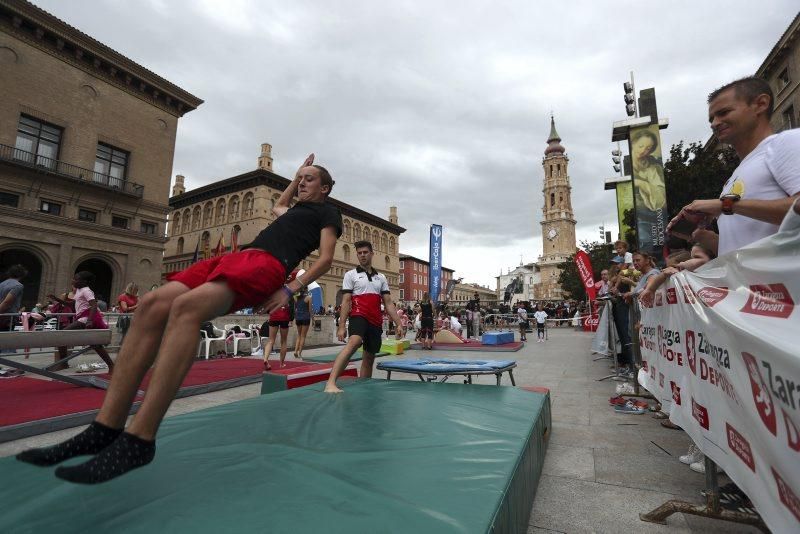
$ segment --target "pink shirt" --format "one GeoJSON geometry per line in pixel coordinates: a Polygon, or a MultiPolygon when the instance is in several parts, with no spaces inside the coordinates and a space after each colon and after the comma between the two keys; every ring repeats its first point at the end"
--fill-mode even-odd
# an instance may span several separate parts
{"type": "Polygon", "coordinates": [[[79,322],[86,323],[88,322],[88,311],[90,308],[90,301],[94,300],[95,296],[92,290],[88,286],[82,288],[76,289],[74,293],[75,308],[75,312],[79,322]]]}

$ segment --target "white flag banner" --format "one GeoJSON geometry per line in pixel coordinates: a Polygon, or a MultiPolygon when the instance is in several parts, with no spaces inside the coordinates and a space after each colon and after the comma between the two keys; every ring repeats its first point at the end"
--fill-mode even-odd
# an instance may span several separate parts
{"type": "Polygon", "coordinates": [[[652,308],[641,309],[640,344],[643,362],[638,382],[662,402],[672,421],[684,429],[704,453],[722,468],[750,498],[768,526],[775,532],[800,532],[800,312],[794,306],[800,295],[800,231],[783,225],[786,230],[708,263],[696,272],[676,274],[657,291],[652,308]]]}

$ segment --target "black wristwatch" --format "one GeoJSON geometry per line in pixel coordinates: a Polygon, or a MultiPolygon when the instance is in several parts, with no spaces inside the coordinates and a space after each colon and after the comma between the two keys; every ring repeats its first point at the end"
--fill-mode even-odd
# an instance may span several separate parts
{"type": "Polygon", "coordinates": [[[727,194],[720,197],[722,204],[721,213],[727,215],[733,215],[733,205],[741,199],[740,195],[736,194],[727,194]]]}

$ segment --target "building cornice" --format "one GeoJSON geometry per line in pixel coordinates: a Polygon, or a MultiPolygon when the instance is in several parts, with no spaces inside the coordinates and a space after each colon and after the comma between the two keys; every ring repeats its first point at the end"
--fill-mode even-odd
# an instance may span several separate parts
{"type": "Polygon", "coordinates": [[[0,0],[0,30],[37,48],[150,104],[178,117],[197,108],[203,101],[195,96],[59,19],[46,11],[25,0],[0,0]]]}
{"type": "Polygon", "coordinates": [[[800,37],[800,13],[798,13],[769,53],[756,72],[756,76],[761,77],[767,77],[766,75],[782,58],[791,48],[793,42],[800,37]]]}
{"type": "MultiPolygon", "coordinates": [[[[135,246],[146,246],[151,248],[155,251],[162,252],[167,239],[164,235],[151,235],[140,232],[118,228],[96,223],[92,223],[55,215],[5,206],[0,206],[0,216],[4,221],[3,225],[5,229],[18,228],[21,232],[15,235],[24,235],[34,229],[45,231],[50,235],[66,237],[66,241],[73,241],[73,247],[81,244],[74,242],[76,231],[84,235],[92,231],[91,240],[121,245],[128,245],[135,240],[135,246]]],[[[14,236],[13,232],[8,234],[14,236]]]]}
{"type": "MultiPolygon", "coordinates": [[[[188,206],[214,199],[222,195],[230,194],[261,186],[265,186],[281,191],[285,190],[292,181],[263,168],[252,171],[197,188],[169,198],[169,204],[172,210],[181,209],[188,206]]],[[[400,226],[329,196],[327,201],[339,208],[343,215],[349,216],[395,234],[400,235],[407,230],[400,226]]]]}

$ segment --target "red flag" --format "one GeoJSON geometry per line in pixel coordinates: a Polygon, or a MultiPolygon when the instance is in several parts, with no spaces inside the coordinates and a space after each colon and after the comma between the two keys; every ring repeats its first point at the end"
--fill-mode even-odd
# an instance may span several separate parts
{"type": "Polygon", "coordinates": [[[588,296],[589,296],[589,300],[594,300],[596,296],[596,290],[594,286],[594,281],[592,268],[590,259],[587,253],[582,250],[578,250],[575,257],[576,266],[588,296]]]}
{"type": "Polygon", "coordinates": [[[214,256],[221,256],[225,254],[224,236],[221,235],[216,248],[215,251],[214,256]]]}
{"type": "Polygon", "coordinates": [[[238,234],[235,228],[233,228],[231,234],[231,253],[239,252],[237,251],[239,250],[238,243],[238,234]]]}

